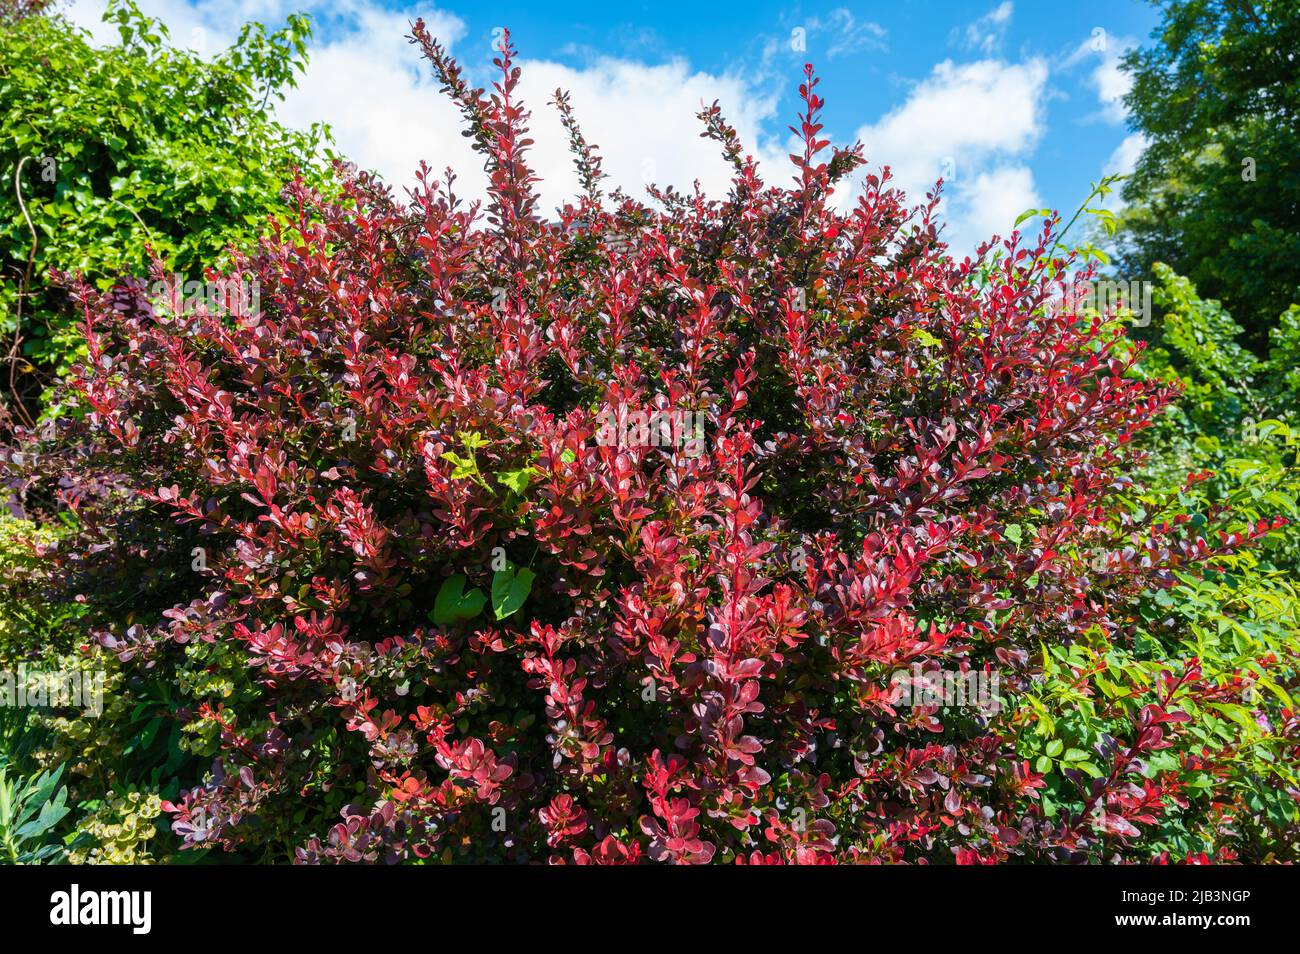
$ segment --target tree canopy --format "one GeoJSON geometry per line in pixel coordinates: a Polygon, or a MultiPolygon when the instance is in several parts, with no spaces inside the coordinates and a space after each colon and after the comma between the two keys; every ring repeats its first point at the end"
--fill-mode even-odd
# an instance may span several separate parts
{"type": "Polygon", "coordinates": [[[310,25],[306,17],[292,14],[282,29],[271,31],[256,23],[245,25],[234,45],[210,58],[171,45],[166,27],[142,14],[130,0],[113,0],[104,19],[117,27],[119,42],[102,47],[60,14],[6,5],[8,25],[0,36],[0,167],[6,174],[0,198],[0,326],[12,369],[0,386],[30,403],[55,373],[64,373],[77,353],[80,335],[66,296],[49,272],[80,273],[102,289],[124,275],[145,273],[150,247],[168,268],[195,280],[220,260],[229,243],[245,244],[262,230],[269,216],[283,210],[280,188],[299,171],[311,182],[325,175],[328,134],[323,125],[299,132],[276,123],[267,105],[294,84],[305,64],[310,25]]]}
{"type": "Polygon", "coordinates": [[[1153,263],[1162,261],[1194,281],[1203,296],[1220,300],[1245,329],[1245,343],[1259,354],[1266,348],[1268,330],[1291,304],[1300,301],[1300,179],[1296,159],[1300,152],[1300,1],[1265,0],[1256,4],[1234,0],[1184,0],[1166,4],[1156,44],[1130,53],[1124,62],[1134,81],[1126,100],[1135,127],[1149,143],[1123,193],[1129,205],[1123,217],[1121,253],[1127,267],[1136,274],[1151,275],[1153,263]]]}

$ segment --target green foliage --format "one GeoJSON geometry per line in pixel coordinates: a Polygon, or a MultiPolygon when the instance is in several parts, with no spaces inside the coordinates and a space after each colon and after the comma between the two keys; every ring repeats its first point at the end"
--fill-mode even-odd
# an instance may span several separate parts
{"type": "Polygon", "coordinates": [[[283,211],[279,190],[299,170],[312,183],[324,182],[323,127],[304,132],[286,130],[271,119],[266,103],[292,85],[305,63],[310,27],[305,17],[291,15],[283,29],[270,33],[259,24],[245,25],[235,45],[209,60],[170,45],[165,27],[143,15],[129,0],[112,0],[105,18],[119,29],[120,43],[98,49],[86,34],[55,14],[26,17],[0,33],[0,170],[5,174],[0,203],[0,335],[21,337],[23,359],[15,388],[30,401],[52,372],[65,372],[81,348],[76,316],[63,293],[47,281],[50,269],[78,273],[103,289],[124,274],[145,275],[149,244],[168,270],[198,281],[206,268],[219,263],[230,242],[247,246],[272,215],[283,211]]]}
{"type": "Polygon", "coordinates": [[[13,864],[36,864],[61,857],[63,846],[50,837],[58,824],[70,810],[66,807],[67,789],[58,785],[63,768],[42,773],[34,778],[9,777],[6,767],[0,767],[0,860],[13,864]]]}
{"type": "Polygon", "coordinates": [[[1290,308],[1270,335],[1272,346],[1266,359],[1257,358],[1240,343],[1242,329],[1218,301],[1201,298],[1194,284],[1161,262],[1152,267],[1158,281],[1152,298],[1161,314],[1157,340],[1143,360],[1144,373],[1177,378],[1185,391],[1183,399],[1163,417],[1147,442],[1153,451],[1152,468],[1164,471],[1172,481],[1179,472],[1208,469],[1216,475],[1207,486],[1218,495],[1218,502],[1253,507],[1261,503],[1287,516],[1300,490],[1300,474],[1295,466],[1300,435],[1300,382],[1294,361],[1300,352],[1300,309],[1290,308]]]}
{"type": "MultiPolygon", "coordinates": [[[[1210,789],[1193,792],[1190,797],[1217,800],[1244,856],[1262,861],[1273,855],[1294,860],[1297,846],[1282,834],[1295,826],[1300,783],[1286,757],[1276,715],[1265,714],[1268,699],[1294,715],[1296,709],[1287,687],[1295,686],[1300,669],[1300,469],[1297,465],[1300,395],[1294,366],[1300,329],[1296,308],[1290,308],[1270,335],[1270,356],[1261,360],[1240,344],[1244,331],[1218,301],[1201,298],[1193,282],[1162,263],[1155,263],[1155,303],[1163,313],[1156,342],[1143,362],[1146,373],[1177,377],[1186,393],[1145,439],[1152,455],[1147,469],[1177,491],[1185,511],[1202,516],[1225,509],[1233,514],[1236,531],[1278,515],[1292,522],[1268,536],[1255,547],[1221,560],[1217,571],[1200,580],[1181,577],[1172,588],[1148,594],[1141,609],[1135,654],[1170,652],[1199,661],[1208,678],[1229,681],[1231,672],[1254,673],[1255,709],[1226,702],[1194,714],[1194,737],[1208,749],[1232,754],[1232,770],[1210,789]],[[1206,479],[1180,487],[1187,471],[1206,471],[1206,479]]],[[[1202,851],[1211,834],[1170,829],[1168,848],[1178,854],[1202,851]]],[[[1123,672],[1138,672],[1139,660],[1124,663],[1123,672]]]]}
{"type": "Polygon", "coordinates": [[[1284,685],[1295,680],[1300,649],[1300,597],[1293,582],[1277,574],[1254,574],[1242,563],[1204,579],[1183,576],[1171,589],[1153,591],[1144,598],[1130,647],[1101,640],[1044,648],[1037,691],[1019,700],[1018,718],[1025,726],[1019,749],[1045,777],[1044,806],[1051,815],[1072,796],[1071,771],[1097,778],[1103,773],[1092,753],[1105,748],[1109,737],[1121,737],[1130,720],[1151,698],[1161,671],[1198,665],[1204,681],[1215,688],[1206,704],[1188,700],[1182,704],[1190,719],[1181,742],[1146,759],[1144,777],[1179,777],[1179,795],[1191,810],[1165,812],[1154,848],[1180,858],[1204,853],[1213,856],[1227,834],[1235,852],[1245,860],[1295,860],[1297,847],[1288,832],[1299,816],[1293,794],[1300,789],[1287,737],[1276,722],[1295,706],[1284,685]],[[1193,770],[1202,756],[1212,758],[1220,767],[1214,778],[1193,770]],[[1252,706],[1239,704],[1243,677],[1248,684],[1252,706]],[[1281,666],[1263,664],[1272,657],[1288,661],[1281,666]],[[1190,818],[1211,819],[1213,823],[1187,824],[1190,818]]]}
{"type": "Polygon", "coordinates": [[[74,864],[146,864],[156,860],[150,850],[161,816],[161,799],[156,795],[133,791],[122,794],[113,794],[96,806],[78,825],[75,844],[67,859],[74,864]]]}
{"type": "Polygon", "coordinates": [[[1164,313],[1163,341],[1180,357],[1188,372],[1186,380],[1207,394],[1219,396],[1233,395],[1240,400],[1246,397],[1251,379],[1259,364],[1256,358],[1236,340],[1244,331],[1217,301],[1201,300],[1191,280],[1177,274],[1167,265],[1157,262],[1153,269],[1160,283],[1156,298],[1164,313]]]}
{"type": "Polygon", "coordinates": [[[499,620],[506,618],[519,610],[523,605],[531,590],[535,576],[532,570],[526,567],[518,568],[512,565],[508,565],[494,574],[491,590],[491,601],[495,616],[499,620]]]}
{"type": "Polygon", "coordinates": [[[451,625],[469,620],[477,616],[482,610],[486,602],[486,598],[482,591],[475,587],[467,591],[463,590],[467,578],[461,573],[456,573],[445,580],[439,589],[431,615],[432,620],[439,625],[451,625]]]}
{"type": "Polygon", "coordinates": [[[56,526],[39,527],[34,523],[0,513],[0,595],[0,669],[21,661],[34,661],[44,654],[68,649],[68,621],[82,615],[84,609],[70,599],[64,602],[47,600],[42,587],[31,582],[29,575],[38,561],[42,548],[56,546],[64,530],[56,526]]]}
{"type": "Polygon", "coordinates": [[[35,773],[31,768],[31,749],[42,733],[30,725],[28,711],[0,705],[0,864],[35,864],[62,858],[63,843],[57,834],[57,827],[68,813],[66,788],[59,784],[63,771],[62,765],[52,771],[35,773]]]}
{"type": "Polygon", "coordinates": [[[1256,3],[1227,4],[1204,0],[1168,2],[1156,45],[1130,53],[1124,64],[1134,81],[1125,103],[1149,145],[1123,191],[1129,203],[1122,216],[1122,250],[1128,275],[1146,277],[1156,261],[1166,262],[1228,308],[1245,329],[1243,344],[1261,355],[1268,344],[1268,331],[1278,314],[1300,300],[1300,179],[1295,158],[1300,154],[1300,70],[1300,0],[1266,0],[1256,3]]]}
{"type": "MultiPolygon", "coordinates": [[[[1202,578],[1180,573],[1165,586],[1144,592],[1119,639],[1100,631],[1067,646],[1043,646],[1034,691],[1008,699],[1022,728],[1017,749],[1044,778],[1043,805],[1048,816],[1065,817],[1081,778],[1098,779],[1106,775],[1104,753],[1157,697],[1162,672],[1196,672],[1210,692],[1181,704],[1190,720],[1179,744],[1143,760],[1142,777],[1151,785],[1176,790],[1180,810],[1164,810],[1153,848],[1177,860],[1202,856],[1255,861],[1296,860],[1300,853],[1295,837],[1300,783],[1290,754],[1297,708],[1289,692],[1300,676],[1300,532],[1293,523],[1260,539],[1256,545],[1220,559],[1202,578]],[[1214,776],[1196,770],[1206,758],[1220,766],[1214,776]]],[[[1152,262],[1153,302],[1161,318],[1145,335],[1153,339],[1133,374],[1177,380],[1184,394],[1141,439],[1148,454],[1145,481],[1153,490],[1129,501],[1131,519],[1140,522],[1173,504],[1201,527],[1226,518],[1225,532],[1242,532],[1272,519],[1300,520],[1300,471],[1296,465],[1300,385],[1300,308],[1290,307],[1271,334],[1268,358],[1259,358],[1243,345],[1244,331],[1220,302],[1199,296],[1195,283],[1162,262],[1152,262]]],[[[1080,263],[1107,261],[1089,245],[1073,248],[1080,263]]],[[[1113,235],[1118,221],[1107,213],[1097,219],[1113,235]]],[[[1088,214],[1098,186],[1070,223],[1088,214]]],[[[1123,313],[1109,317],[1119,332],[1128,326],[1123,313]]],[[[1022,535],[1019,527],[1006,531],[1009,540],[1022,535]]],[[[1021,220],[1045,213],[1030,209],[1021,220]]]]}
{"type": "MultiPolygon", "coordinates": [[[[53,672],[93,671],[102,674],[104,709],[98,716],[87,716],[81,709],[11,708],[0,705],[0,764],[6,764],[14,786],[56,765],[66,788],[67,802],[99,814],[82,820],[75,832],[61,839],[51,832],[42,833],[41,844],[71,843],[71,860],[125,860],[133,852],[118,836],[145,837],[143,828],[126,818],[111,822],[103,800],[108,792],[141,790],[167,797],[173,796],[208,764],[211,740],[189,730],[193,714],[183,703],[186,691],[197,690],[221,699],[248,684],[241,670],[216,647],[204,644],[189,647],[184,664],[163,675],[135,678],[131,692],[126,692],[120,662],[110,653],[76,639],[76,621],[86,614],[88,602],[75,599],[75,580],[54,589],[36,582],[31,574],[40,553],[57,549],[66,535],[67,527],[43,526],[7,515],[0,517],[0,615],[0,673],[15,673],[20,666],[53,672]]],[[[141,848],[134,860],[148,860],[141,848]]]]}

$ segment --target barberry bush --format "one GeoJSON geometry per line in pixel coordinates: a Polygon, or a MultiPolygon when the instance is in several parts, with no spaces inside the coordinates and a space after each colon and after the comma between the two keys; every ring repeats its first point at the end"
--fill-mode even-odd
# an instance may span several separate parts
{"type": "Polygon", "coordinates": [[[506,39],[492,90],[477,90],[419,22],[412,37],[461,111],[489,175],[486,203],[468,202],[426,169],[406,202],[363,173],[330,199],[297,181],[288,191],[300,214],[234,263],[229,278],[259,283],[262,311],[174,306],[134,285],[81,290],[88,355],[68,383],[69,412],[8,450],[5,477],[25,518],[63,527],[56,542],[36,542],[29,583],[78,606],[66,647],[108,660],[120,693],[169,691],[151,740],[179,731],[184,754],[154,781],[192,776],[162,802],[174,844],[255,861],[942,863],[1293,858],[1296,833],[1295,615],[1256,608],[1230,652],[1197,628],[1206,614],[1165,612],[1170,593],[1193,589],[1225,620],[1234,612],[1197,588],[1220,585],[1277,522],[1198,500],[1198,474],[1167,491],[1142,486],[1135,440],[1176,396],[1176,386],[1140,373],[1141,352],[1110,317],[1057,307],[1076,274],[1055,219],[956,259],[935,223],[938,192],[911,206],[884,171],[865,173],[861,147],[833,149],[823,137],[817,79],[806,69],[791,182],[768,183],[715,104],[699,115],[735,173],[726,197],[652,188],[652,206],[604,189],[600,157],[557,92],[583,191],[553,217],[542,215],[513,51],[506,39]],[[932,691],[939,679],[997,689],[962,706],[932,691]]]}

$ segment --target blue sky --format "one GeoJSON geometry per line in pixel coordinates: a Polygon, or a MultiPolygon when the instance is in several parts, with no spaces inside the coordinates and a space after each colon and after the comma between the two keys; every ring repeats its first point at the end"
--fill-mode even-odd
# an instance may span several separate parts
{"type": "MultiPolygon", "coordinates": [[[[1005,0],[984,3],[925,0],[895,4],[732,2],[445,2],[412,5],[376,0],[139,0],[141,7],[169,25],[174,41],[211,53],[230,41],[247,18],[276,25],[295,9],[311,13],[318,24],[312,64],[300,87],[278,108],[286,123],[331,122],[342,150],[399,186],[408,182],[420,157],[436,168],[454,164],[468,193],[480,187],[476,162],[460,136],[455,113],[440,97],[425,65],[403,39],[409,19],[420,14],[481,86],[492,79],[492,42],[508,26],[521,53],[525,96],[534,113],[534,163],[547,182],[543,198],[555,205],[575,188],[558,123],[546,99],[557,86],[566,87],[588,138],[601,145],[611,177],[634,193],[648,180],[686,187],[697,177],[711,193],[724,190],[727,172],[711,145],[698,139],[699,102],[718,99],[773,182],[787,175],[788,125],[798,107],[797,87],[803,62],[813,62],[822,77],[827,132],[837,144],[863,139],[871,165],[890,164],[901,184],[919,196],[940,175],[947,177],[945,213],[952,244],[968,249],[992,231],[1007,231],[1017,213],[1033,204],[1072,210],[1100,174],[1128,169],[1141,151],[1141,139],[1129,131],[1120,98],[1128,86],[1118,60],[1134,44],[1149,43],[1159,11],[1137,0],[1103,0],[1075,5],[1005,0]]],[[[73,0],[69,13],[99,36],[110,35],[97,21],[105,0],[73,0]]]]}

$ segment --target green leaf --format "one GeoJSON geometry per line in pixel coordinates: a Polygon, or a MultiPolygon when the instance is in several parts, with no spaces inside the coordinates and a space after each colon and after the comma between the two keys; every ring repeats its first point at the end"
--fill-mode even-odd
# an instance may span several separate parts
{"type": "Polygon", "coordinates": [[[504,471],[496,476],[497,481],[517,494],[523,494],[536,472],[533,467],[529,466],[513,471],[504,471]]]}
{"type": "Polygon", "coordinates": [[[439,625],[453,625],[470,620],[481,612],[487,599],[480,589],[463,590],[467,578],[458,572],[445,580],[438,592],[432,614],[432,620],[439,625]]]}
{"type": "Polygon", "coordinates": [[[530,593],[535,575],[528,567],[516,568],[511,564],[494,574],[491,597],[494,614],[498,620],[506,618],[520,609],[530,593]]]}
{"type": "Polygon", "coordinates": [[[138,747],[143,750],[148,748],[153,742],[159,730],[163,725],[163,721],[161,717],[156,716],[147,724],[141,732],[138,738],[138,747]]]}
{"type": "Polygon", "coordinates": [[[1063,742],[1058,739],[1054,739],[1049,742],[1046,748],[1046,755],[1053,757],[1059,757],[1064,748],[1063,742]]]}
{"type": "Polygon", "coordinates": [[[943,342],[938,338],[921,328],[913,328],[911,331],[911,337],[923,347],[928,348],[940,346],[943,342]]]}
{"type": "Polygon", "coordinates": [[[474,431],[472,432],[459,432],[458,435],[463,445],[472,455],[475,450],[487,446],[489,441],[478,432],[474,431]]]}
{"type": "Polygon", "coordinates": [[[478,472],[477,463],[472,456],[462,457],[454,451],[446,451],[440,456],[453,464],[452,478],[457,480],[475,477],[478,472]]]}

